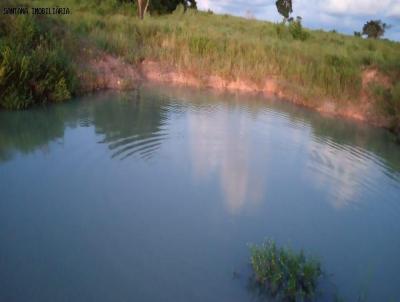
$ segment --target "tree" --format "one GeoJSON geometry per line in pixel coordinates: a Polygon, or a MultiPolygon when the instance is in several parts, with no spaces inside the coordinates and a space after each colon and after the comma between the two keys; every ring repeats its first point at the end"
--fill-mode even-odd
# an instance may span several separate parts
{"type": "Polygon", "coordinates": [[[138,15],[140,19],[143,19],[144,15],[145,15],[149,5],[149,0],[137,0],[137,5],[138,15]]]}
{"type": "Polygon", "coordinates": [[[185,7],[188,7],[192,9],[196,9],[197,11],[197,5],[196,0],[186,0],[188,1],[183,1],[185,2],[187,6],[185,7]]]}
{"type": "Polygon", "coordinates": [[[164,14],[173,12],[177,7],[180,3],[184,6],[185,10],[189,8],[192,9],[197,9],[197,5],[196,0],[116,0],[120,3],[132,3],[136,2],[138,18],[143,19],[147,11],[150,11],[151,14],[155,13],[156,14],[164,14]]]}
{"type": "Polygon", "coordinates": [[[379,38],[384,35],[386,29],[390,28],[389,27],[386,23],[382,23],[382,21],[380,20],[369,20],[363,27],[363,35],[367,35],[368,38],[372,38],[376,39],[379,38]]]}
{"type": "Polygon", "coordinates": [[[184,6],[185,10],[188,8],[193,9],[197,9],[197,4],[195,0],[151,0],[150,6],[149,8],[151,13],[161,14],[173,12],[177,7],[180,3],[184,6]]]}
{"type": "MultiPolygon", "coordinates": [[[[189,8],[192,9],[197,9],[197,5],[196,0],[137,0],[137,6],[138,16],[141,20],[149,9],[150,13],[160,14],[171,13],[176,9],[179,4],[181,4],[184,6],[185,10],[189,8]]],[[[117,0],[120,2],[133,2],[133,0],[117,0]]]]}
{"type": "Polygon", "coordinates": [[[289,18],[289,15],[293,12],[292,7],[292,0],[277,0],[276,2],[276,6],[279,13],[283,16],[285,20],[289,18]]]}

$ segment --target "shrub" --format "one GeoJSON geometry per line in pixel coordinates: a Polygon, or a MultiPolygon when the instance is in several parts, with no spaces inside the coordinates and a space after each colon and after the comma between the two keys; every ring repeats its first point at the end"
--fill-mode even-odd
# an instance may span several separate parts
{"type": "Polygon", "coordinates": [[[319,262],[305,257],[303,252],[295,253],[291,250],[286,248],[277,248],[274,242],[269,240],[259,246],[255,245],[250,247],[251,255],[251,263],[256,279],[258,285],[268,290],[271,295],[278,298],[291,301],[296,301],[296,299],[309,299],[313,297],[315,293],[318,279],[322,274],[319,262]]]}
{"type": "Polygon", "coordinates": [[[55,88],[52,97],[52,99],[56,102],[62,102],[62,101],[70,99],[71,97],[70,91],[68,89],[65,78],[63,77],[56,83],[55,88]]]}
{"type": "Polygon", "coordinates": [[[394,128],[400,124],[400,84],[398,81],[393,87],[389,88],[385,88],[381,86],[377,85],[372,87],[374,93],[377,98],[377,104],[378,110],[380,110],[386,117],[390,118],[394,128]]]}
{"type": "Polygon", "coordinates": [[[70,58],[64,50],[63,45],[57,41],[61,39],[55,37],[51,30],[56,29],[56,25],[52,23],[46,18],[37,18],[29,16],[9,16],[5,25],[5,18],[2,29],[3,33],[0,39],[0,106],[7,109],[24,109],[36,103],[59,102],[70,98],[74,90],[74,73],[72,67],[70,58]]]}
{"type": "Polygon", "coordinates": [[[297,19],[295,20],[290,21],[289,26],[289,30],[293,38],[297,40],[305,41],[309,36],[309,35],[303,28],[301,21],[301,17],[297,17],[297,19]]]}

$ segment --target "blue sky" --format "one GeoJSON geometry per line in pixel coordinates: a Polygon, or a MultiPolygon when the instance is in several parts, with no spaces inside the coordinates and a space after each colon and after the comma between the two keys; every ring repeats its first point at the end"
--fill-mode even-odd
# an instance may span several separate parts
{"type": "MultiPolygon", "coordinates": [[[[367,21],[373,19],[379,19],[392,26],[385,35],[385,37],[394,40],[400,41],[400,0],[293,0],[293,16],[302,16],[304,25],[308,28],[330,30],[335,29],[340,32],[351,34],[355,31],[361,31],[363,24],[367,21]]],[[[274,0],[197,0],[199,9],[210,9],[217,13],[226,13],[241,16],[246,16],[246,12],[250,13],[260,20],[281,21],[282,17],[277,12],[274,0]]]]}

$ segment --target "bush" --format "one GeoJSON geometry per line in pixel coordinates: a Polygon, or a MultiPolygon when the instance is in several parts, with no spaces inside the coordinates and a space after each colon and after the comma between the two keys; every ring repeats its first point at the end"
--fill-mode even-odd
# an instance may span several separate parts
{"type": "Polygon", "coordinates": [[[304,30],[302,26],[301,19],[300,17],[296,17],[298,18],[295,20],[290,21],[289,26],[289,30],[293,38],[297,40],[305,41],[309,36],[309,34],[305,31],[304,30]]]}
{"type": "Polygon", "coordinates": [[[385,88],[381,86],[377,85],[372,87],[376,97],[377,97],[377,104],[378,108],[386,117],[390,118],[392,122],[394,127],[400,124],[400,83],[398,82],[391,88],[385,88]]]}
{"type": "Polygon", "coordinates": [[[251,263],[256,279],[258,285],[268,290],[271,295],[277,298],[285,300],[294,301],[298,300],[309,299],[313,297],[315,293],[318,279],[322,275],[319,262],[312,259],[308,259],[304,256],[303,252],[295,253],[289,249],[281,248],[277,248],[274,242],[270,240],[265,242],[261,246],[254,245],[250,247],[251,255],[251,263]]]}
{"type": "Polygon", "coordinates": [[[61,38],[57,39],[51,31],[57,27],[46,18],[37,18],[29,16],[10,16],[0,21],[3,34],[0,39],[0,107],[8,109],[24,109],[36,103],[59,102],[70,98],[74,90],[75,79],[70,58],[64,50],[63,45],[58,42],[61,38]]]}

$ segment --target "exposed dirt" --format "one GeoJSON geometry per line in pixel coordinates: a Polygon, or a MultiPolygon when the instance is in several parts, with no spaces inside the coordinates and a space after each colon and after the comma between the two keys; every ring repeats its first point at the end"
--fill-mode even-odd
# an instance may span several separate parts
{"type": "Polygon", "coordinates": [[[79,75],[82,88],[83,91],[90,91],[102,89],[118,89],[116,90],[131,89],[135,87],[135,86],[141,78],[136,67],[130,64],[125,63],[124,61],[116,57],[106,54],[100,54],[102,55],[97,55],[93,58],[81,63],[79,75]]]}
{"type": "Polygon", "coordinates": [[[136,66],[128,64],[121,59],[104,53],[98,53],[94,59],[85,60],[80,67],[80,79],[84,91],[91,91],[101,89],[131,89],[136,87],[141,81],[149,81],[184,85],[194,87],[207,87],[220,90],[232,90],[262,93],[266,95],[274,95],[294,103],[312,108],[322,113],[340,116],[366,122],[383,127],[387,127],[389,122],[384,118],[377,115],[374,109],[374,99],[370,91],[370,84],[376,83],[385,87],[390,87],[390,80],[375,69],[370,68],[363,71],[362,76],[362,90],[358,102],[346,102],[342,100],[336,100],[327,98],[315,100],[307,100],[302,98],[289,83],[282,82],[276,77],[267,77],[262,85],[243,79],[228,80],[218,76],[204,76],[200,77],[188,72],[179,71],[169,66],[164,65],[158,62],[146,60],[136,66]]]}
{"type": "Polygon", "coordinates": [[[390,88],[391,85],[390,78],[386,76],[381,73],[375,68],[367,68],[362,73],[362,87],[360,95],[360,107],[364,113],[365,116],[367,116],[367,121],[379,126],[388,126],[389,121],[381,116],[377,115],[376,112],[375,100],[371,90],[372,85],[376,84],[381,86],[385,88],[390,88]]]}
{"type": "Polygon", "coordinates": [[[367,88],[368,85],[374,82],[381,85],[386,88],[390,87],[391,83],[389,77],[384,75],[377,70],[376,68],[368,68],[363,71],[362,76],[362,85],[363,89],[367,88]]]}

